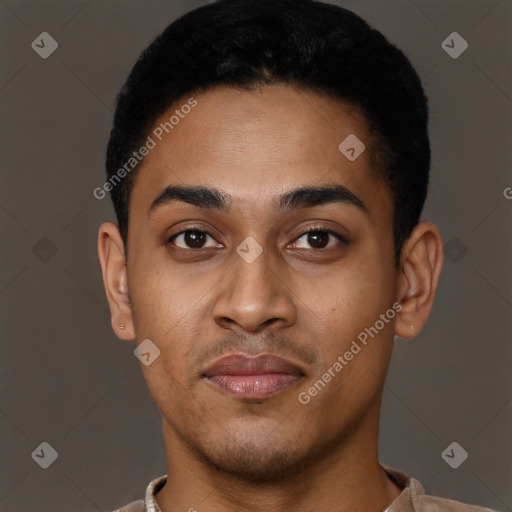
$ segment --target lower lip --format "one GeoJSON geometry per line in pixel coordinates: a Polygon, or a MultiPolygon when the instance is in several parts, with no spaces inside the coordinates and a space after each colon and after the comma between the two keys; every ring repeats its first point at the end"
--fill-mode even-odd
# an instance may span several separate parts
{"type": "Polygon", "coordinates": [[[230,375],[224,374],[211,376],[207,378],[214,386],[238,398],[245,399],[261,399],[274,395],[298,382],[302,377],[298,375],[282,373],[271,373],[273,374],[249,375],[230,375]]]}

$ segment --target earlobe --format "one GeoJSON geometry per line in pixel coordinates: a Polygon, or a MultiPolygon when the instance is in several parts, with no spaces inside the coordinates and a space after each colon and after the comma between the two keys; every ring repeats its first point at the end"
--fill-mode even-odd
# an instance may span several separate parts
{"type": "Polygon", "coordinates": [[[98,236],[98,255],[102,272],[103,281],[111,313],[111,321],[113,330],[118,337],[124,340],[133,340],[135,336],[128,290],[127,271],[125,260],[124,244],[119,232],[118,226],[110,222],[100,225],[98,236]]]}
{"type": "Polygon", "coordinates": [[[441,235],[436,227],[432,223],[425,222],[417,225],[404,245],[402,252],[401,266],[398,285],[398,295],[397,299],[403,307],[397,316],[395,326],[395,334],[401,338],[413,338],[421,331],[428,319],[432,308],[443,263],[443,247],[441,235]]]}

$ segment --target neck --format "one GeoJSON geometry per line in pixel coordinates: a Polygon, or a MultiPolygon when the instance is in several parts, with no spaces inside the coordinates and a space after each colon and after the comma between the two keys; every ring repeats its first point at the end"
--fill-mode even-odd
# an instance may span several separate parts
{"type": "Polygon", "coordinates": [[[255,483],[225,473],[200,460],[185,447],[182,441],[164,420],[163,427],[167,458],[168,474],[166,483],[155,499],[163,512],[193,511],[204,512],[286,512],[290,510],[330,510],[358,512],[382,512],[398,497],[402,490],[391,481],[380,465],[378,458],[378,413],[374,421],[358,425],[348,439],[335,445],[330,452],[279,483],[255,483]]]}

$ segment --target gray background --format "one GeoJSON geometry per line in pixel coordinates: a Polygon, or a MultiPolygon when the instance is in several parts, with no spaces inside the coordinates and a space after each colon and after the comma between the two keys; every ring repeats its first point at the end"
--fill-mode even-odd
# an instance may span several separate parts
{"type": "MultiPolygon", "coordinates": [[[[131,343],[122,343],[112,334],[96,253],[96,234],[100,222],[114,217],[108,199],[96,200],[91,191],[104,182],[104,157],[116,94],[140,51],[172,20],[205,1],[58,1],[1,0],[0,5],[0,116],[1,185],[0,194],[1,263],[0,268],[1,352],[0,365],[0,510],[10,512],[108,511],[142,496],[148,481],[166,472],[159,417],[146,389],[131,343]],[[32,41],[45,30],[60,44],[56,52],[44,61],[31,47],[32,41]],[[30,456],[43,440],[55,448],[59,458],[47,469],[42,469],[30,456]]],[[[426,329],[413,341],[397,340],[383,403],[380,461],[414,474],[431,493],[508,511],[512,510],[511,253],[512,200],[505,199],[504,190],[512,185],[511,164],[511,45],[512,0],[380,1],[338,1],[359,13],[407,53],[422,77],[431,104],[432,184],[424,218],[436,223],[443,233],[447,258],[434,311],[426,329]],[[441,42],[455,30],[470,44],[465,53],[453,60],[441,47],[441,42]],[[440,454],[454,440],[470,454],[458,470],[449,467],[440,454]]]]}

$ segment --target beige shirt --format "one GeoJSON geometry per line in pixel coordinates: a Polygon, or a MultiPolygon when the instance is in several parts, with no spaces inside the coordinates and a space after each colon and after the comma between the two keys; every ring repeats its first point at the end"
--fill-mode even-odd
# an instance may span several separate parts
{"type": "MultiPolygon", "coordinates": [[[[382,512],[498,512],[492,509],[469,505],[459,502],[447,499],[425,495],[422,485],[415,479],[395,469],[386,466],[382,466],[385,471],[396,484],[403,488],[402,493],[382,512]]],[[[166,475],[151,481],[147,488],[145,499],[136,501],[114,512],[162,512],[156,502],[155,497],[157,493],[164,485],[166,481],[166,475]]],[[[192,507],[189,512],[196,511],[192,507]]]]}

